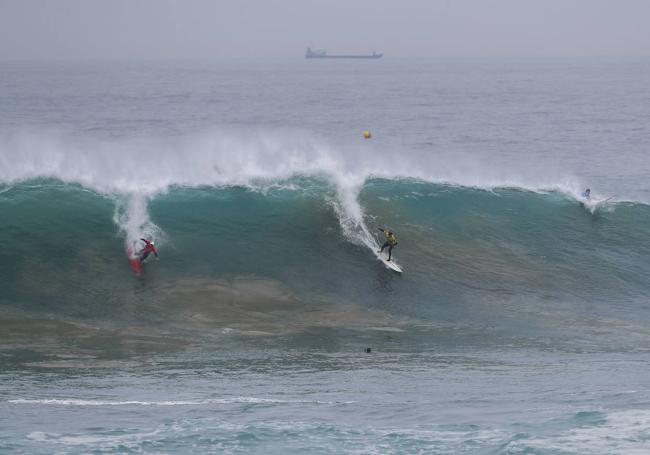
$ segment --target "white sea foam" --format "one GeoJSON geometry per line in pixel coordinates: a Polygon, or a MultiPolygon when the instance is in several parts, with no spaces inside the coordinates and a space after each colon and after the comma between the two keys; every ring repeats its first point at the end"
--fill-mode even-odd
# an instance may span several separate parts
{"type": "MultiPolygon", "coordinates": [[[[263,434],[277,434],[289,438],[297,434],[314,442],[325,443],[332,440],[332,434],[348,441],[352,438],[360,443],[358,453],[384,453],[398,451],[415,443],[419,447],[436,447],[440,453],[455,453],[485,449],[505,454],[542,453],[637,455],[646,454],[650,435],[650,411],[644,410],[610,412],[603,422],[584,424],[552,436],[512,437],[511,431],[495,428],[444,429],[431,425],[408,427],[383,427],[375,428],[364,425],[352,427],[325,422],[274,419],[247,423],[218,419],[208,423],[210,431],[225,437],[220,441],[230,444],[228,436],[236,433],[263,434]]],[[[119,445],[136,449],[143,441],[152,441],[159,437],[166,439],[196,434],[198,430],[194,418],[175,422],[171,425],[163,425],[143,431],[104,432],[76,433],[65,434],[50,432],[35,431],[28,434],[27,438],[36,442],[78,446],[113,448],[119,445]]],[[[262,399],[262,403],[278,401],[262,399]]]]}
{"type": "Polygon", "coordinates": [[[546,451],[559,452],[569,454],[578,454],[645,455],[649,453],[650,441],[650,410],[630,410],[613,412],[607,415],[604,423],[574,428],[554,436],[528,438],[515,441],[508,444],[508,453],[522,453],[526,450],[531,452],[546,451]]]}
{"type": "Polygon", "coordinates": [[[139,193],[135,193],[123,198],[117,198],[115,208],[113,219],[125,236],[125,241],[127,248],[131,250],[132,255],[142,246],[139,239],[144,238],[157,240],[160,245],[160,240],[165,238],[162,231],[156,224],[151,221],[147,209],[147,203],[150,196],[139,193]]]}
{"type": "Polygon", "coordinates": [[[95,450],[100,449],[113,451],[118,447],[125,447],[134,449],[140,446],[144,442],[149,441],[156,437],[160,432],[159,430],[144,432],[127,432],[120,434],[101,433],[97,434],[62,434],[50,432],[35,431],[27,434],[27,438],[33,441],[40,442],[51,442],[68,446],[90,446],[95,450]]]}
{"type": "Polygon", "coordinates": [[[195,406],[219,404],[236,404],[240,403],[261,404],[317,404],[321,405],[344,404],[353,403],[351,402],[319,401],[320,400],[298,400],[250,397],[243,397],[206,399],[202,400],[173,400],[153,401],[131,400],[99,400],[77,399],[14,399],[6,401],[12,404],[39,405],[78,406],[195,406]]]}

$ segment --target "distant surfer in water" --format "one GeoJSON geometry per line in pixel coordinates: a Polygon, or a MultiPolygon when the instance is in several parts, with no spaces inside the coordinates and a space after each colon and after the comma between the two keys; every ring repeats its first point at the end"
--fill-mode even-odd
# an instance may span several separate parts
{"type": "Polygon", "coordinates": [[[158,254],[153,241],[149,241],[143,238],[139,239],[142,240],[145,244],[144,248],[139,252],[139,254],[140,260],[139,258],[140,263],[143,263],[150,254],[153,252],[157,259],[158,258],[158,254]]]}
{"type": "Polygon", "coordinates": [[[398,243],[394,234],[394,233],[388,230],[384,230],[383,228],[379,228],[380,231],[383,232],[386,237],[386,242],[384,243],[378,253],[382,253],[385,248],[388,248],[388,252],[389,256],[387,261],[391,261],[392,254],[392,250],[398,243]]]}
{"type": "Polygon", "coordinates": [[[589,200],[591,199],[590,195],[591,191],[588,187],[581,195],[584,199],[589,200]]]}

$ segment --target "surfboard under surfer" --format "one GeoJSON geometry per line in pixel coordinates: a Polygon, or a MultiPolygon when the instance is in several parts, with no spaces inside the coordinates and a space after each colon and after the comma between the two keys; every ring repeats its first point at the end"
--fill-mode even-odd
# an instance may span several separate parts
{"type": "Polygon", "coordinates": [[[141,240],[146,244],[138,254],[140,263],[143,263],[150,254],[153,252],[157,259],[159,257],[153,241],[149,241],[143,238],[139,239],[141,240]]]}
{"type": "Polygon", "coordinates": [[[382,253],[385,248],[388,248],[388,257],[387,261],[391,261],[392,254],[392,250],[398,243],[395,236],[393,232],[381,228],[378,229],[383,232],[386,238],[386,241],[378,252],[382,253]]]}

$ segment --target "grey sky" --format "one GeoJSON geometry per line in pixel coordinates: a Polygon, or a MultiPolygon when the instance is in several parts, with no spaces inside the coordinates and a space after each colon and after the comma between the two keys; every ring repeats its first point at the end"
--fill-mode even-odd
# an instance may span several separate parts
{"type": "Polygon", "coordinates": [[[459,56],[650,56],[650,0],[270,0],[0,0],[0,59],[133,59],[261,57],[300,57],[308,45],[335,51],[382,51],[388,56],[413,57],[459,56]]]}

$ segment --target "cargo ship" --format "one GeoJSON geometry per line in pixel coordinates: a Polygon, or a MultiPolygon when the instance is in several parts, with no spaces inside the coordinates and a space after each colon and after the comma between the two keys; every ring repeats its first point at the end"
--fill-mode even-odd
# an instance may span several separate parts
{"type": "Polygon", "coordinates": [[[305,58],[310,59],[378,59],[384,56],[383,54],[379,54],[375,52],[371,54],[360,54],[356,55],[352,54],[348,55],[342,54],[337,55],[333,55],[327,54],[327,52],[323,50],[307,48],[305,58]]]}

